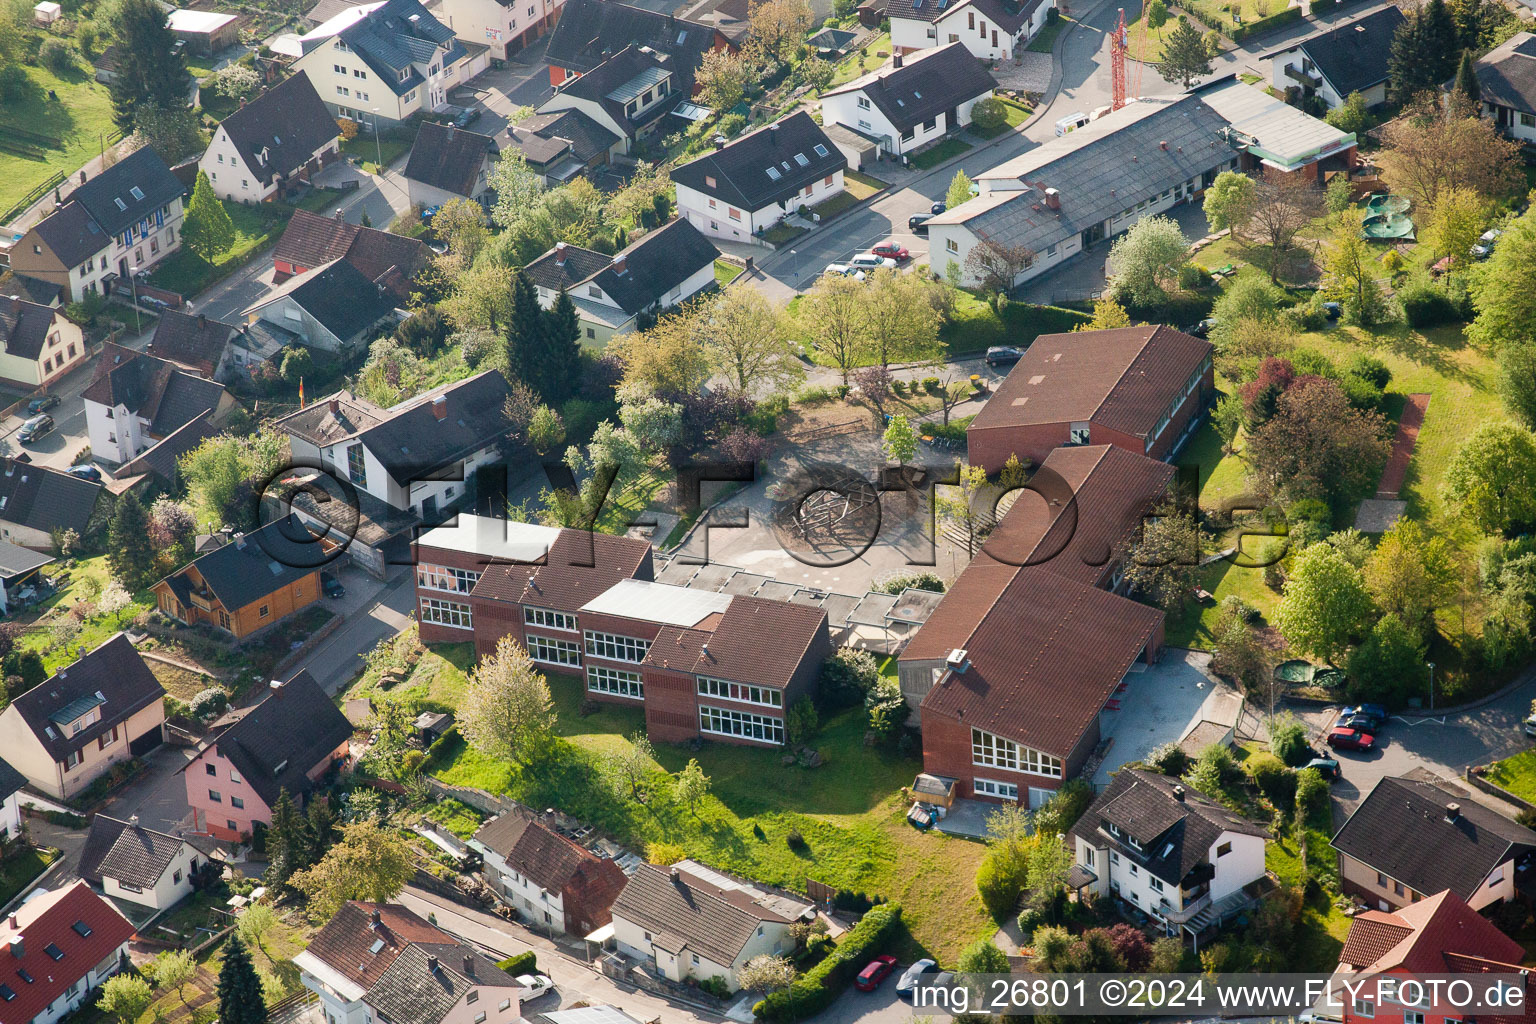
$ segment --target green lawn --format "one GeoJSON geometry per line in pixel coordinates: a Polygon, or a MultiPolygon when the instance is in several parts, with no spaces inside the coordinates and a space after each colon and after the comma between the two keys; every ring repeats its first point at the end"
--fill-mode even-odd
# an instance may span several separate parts
{"type": "Polygon", "coordinates": [[[177,292],[186,297],[192,297],[242,267],[262,248],[280,233],[288,218],[287,208],[266,204],[257,208],[225,201],[225,207],[235,227],[235,242],[211,264],[185,248],[179,250],[160,263],[150,274],[150,284],[177,292]]]}
{"type": "Polygon", "coordinates": [[[719,285],[724,286],[734,280],[743,272],[744,268],[728,261],[717,259],[714,264],[715,279],[719,285]]]}
{"type": "Polygon", "coordinates": [[[1029,106],[1004,97],[998,97],[1006,112],[1006,120],[1004,124],[989,131],[982,131],[973,124],[968,129],[971,134],[981,139],[991,139],[1016,128],[1027,120],[1033,111],[1029,106]]]}
{"type": "Polygon", "coordinates": [[[94,649],[142,612],[154,607],[154,596],[148,591],[141,591],[120,615],[91,615],[80,624],[79,631],[65,638],[66,631],[54,628],[54,624],[72,618],[67,612],[81,600],[94,602],[111,577],[104,555],[78,561],[73,569],[67,571],[70,579],[62,589],[39,606],[37,619],[31,622],[19,643],[21,647],[39,651],[49,672],[76,660],[76,648],[94,649]]]}
{"type": "Polygon", "coordinates": [[[972,148],[971,144],[957,137],[951,137],[920,154],[910,157],[909,161],[912,166],[924,170],[930,169],[972,148]]]}
{"type": "Polygon", "coordinates": [[[385,130],[378,139],[372,134],[361,132],[352,140],[341,143],[341,149],[344,154],[358,158],[364,170],[379,174],[379,160],[386,169],[409,151],[414,141],[415,130],[385,130]]]}
{"type": "Polygon", "coordinates": [[[674,773],[695,755],[712,782],[711,794],[693,811],[678,803],[657,775],[644,804],[616,797],[597,777],[594,762],[603,752],[626,748],[628,735],[644,727],[642,709],[607,705],[585,717],[579,710],[585,696],[576,677],[549,676],[558,715],[557,730],[577,751],[528,771],[490,760],[455,739],[430,767],[443,781],[508,793],[533,806],[557,806],[638,848],[656,840],[676,843],[706,863],[771,883],[802,889],[809,878],[902,901],[913,939],[908,954],[925,950],[950,964],[968,943],[995,930],[974,892],[974,872],[985,847],[961,840],[918,833],[906,825],[900,791],[920,769],[920,761],[864,746],[866,723],[861,708],[843,712],[827,721],[813,743],[826,762],[815,770],[781,764],[782,752],[708,743],[695,754],[683,747],[658,746],[658,767],[674,773]],[[808,848],[796,853],[785,841],[791,829],[803,835],[808,848]]]}
{"type": "Polygon", "coordinates": [[[868,199],[886,187],[888,183],[852,170],[846,170],[844,174],[845,194],[853,196],[856,201],[863,201],[868,199]]]}
{"type": "Polygon", "coordinates": [[[1050,18],[1028,45],[1027,49],[1032,52],[1047,53],[1052,51],[1056,38],[1070,25],[1075,23],[1074,19],[1059,15],[1055,18],[1050,18]]]}
{"type": "Polygon", "coordinates": [[[0,863],[0,906],[6,904],[39,876],[58,857],[58,851],[50,848],[24,847],[0,863]]]}
{"type": "Polygon", "coordinates": [[[874,38],[860,51],[856,51],[846,57],[835,66],[834,74],[828,88],[839,86],[868,72],[876,70],[884,63],[884,59],[876,55],[882,52],[889,54],[891,47],[890,33],[886,32],[874,38]],[[861,51],[864,55],[861,59],[861,51]]]}
{"type": "Polygon", "coordinates": [[[1305,960],[1287,965],[1291,971],[1330,972],[1337,966],[1339,954],[1350,927],[1350,920],[1330,899],[1338,890],[1337,862],[1329,842],[1331,830],[1331,808],[1326,801],[1312,815],[1307,828],[1307,864],[1303,865],[1298,844],[1294,835],[1283,835],[1266,844],[1265,852],[1266,866],[1283,885],[1303,889],[1309,876],[1317,880],[1324,890],[1321,897],[1307,902],[1303,908],[1301,928],[1305,935],[1294,943],[1296,950],[1305,950],[1305,960]]]}
{"type": "Polygon", "coordinates": [[[1001,316],[983,299],[968,291],[957,293],[953,316],[939,331],[951,354],[982,352],[990,346],[1003,344],[1028,345],[1040,334],[1065,332],[1090,319],[1084,314],[1056,307],[1038,306],[1025,303],[1010,303],[1003,307],[1001,316]]]}
{"type": "Polygon", "coordinates": [[[58,173],[71,174],[101,151],[103,144],[115,132],[107,87],[94,81],[88,68],[82,67],[61,77],[44,68],[27,66],[23,69],[34,86],[22,100],[0,104],[0,126],[12,125],[36,133],[54,136],[61,140],[60,148],[46,148],[40,160],[0,150],[0,220],[8,219],[7,212],[36,187],[58,173]],[[49,98],[51,90],[58,98],[49,98]]]}
{"type": "Polygon", "coordinates": [[[859,197],[846,189],[812,207],[808,208],[808,212],[819,217],[824,221],[834,217],[857,205],[860,201],[859,197]]]}
{"type": "Polygon", "coordinates": [[[1486,775],[1487,780],[1501,787],[1516,796],[1531,802],[1536,802],[1536,748],[1532,748],[1493,764],[1486,775]]]}

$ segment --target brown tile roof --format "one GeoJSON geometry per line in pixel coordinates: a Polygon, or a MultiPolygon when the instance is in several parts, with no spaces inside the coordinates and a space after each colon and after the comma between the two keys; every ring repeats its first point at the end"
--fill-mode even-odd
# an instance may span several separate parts
{"type": "Polygon", "coordinates": [[[337,913],[310,941],[306,951],[348,979],[366,989],[372,987],[403,949],[412,942],[439,943],[454,943],[453,937],[402,906],[395,904],[348,901],[337,913]],[[375,911],[379,916],[378,925],[373,924],[371,918],[375,911]],[[376,953],[371,950],[374,944],[381,941],[382,945],[376,953]]]}
{"type": "Polygon", "coordinates": [[[665,628],[651,649],[661,648],[653,660],[649,652],[645,663],[700,675],[715,676],[744,684],[786,687],[807,655],[817,647],[818,638],[826,637],[826,612],[820,608],[740,595],[736,595],[716,622],[693,629],[665,628]]]}
{"type": "Polygon", "coordinates": [[[471,594],[475,597],[574,612],[622,580],[634,578],[651,580],[651,547],[648,541],[572,529],[562,529],[545,558],[533,563],[503,563],[491,565],[482,575],[471,594]]]}
{"type": "Polygon", "coordinates": [[[971,424],[970,430],[1068,422],[1091,422],[1141,438],[1155,429],[1158,419],[1212,350],[1211,344],[1160,324],[1039,336],[971,424]]]}
{"type": "Polygon", "coordinates": [[[786,924],[788,920],[754,900],[752,894],[743,890],[722,888],[679,869],[643,864],[634,872],[613,907],[614,916],[637,925],[653,933],[656,946],[676,954],[689,949],[720,965],[732,965],[762,922],[786,924]]]}
{"type": "Polygon", "coordinates": [[[1413,973],[1483,973],[1489,961],[1517,964],[1525,959],[1523,948],[1448,889],[1390,913],[1366,911],[1353,920],[1339,960],[1360,969],[1376,972],[1401,967],[1413,973]]]}
{"type": "Polygon", "coordinates": [[[501,815],[485,823],[475,834],[474,839],[501,856],[510,867],[552,893],[579,892],[589,907],[607,911],[625,884],[627,878],[616,863],[597,856],[524,812],[501,815]]]}
{"type": "Polygon", "coordinates": [[[981,618],[1000,600],[1020,567],[1034,566],[1076,582],[1091,585],[1098,582],[1108,559],[1116,558],[1148,509],[1164,493],[1175,472],[1171,466],[1113,446],[1057,447],[1030,480],[1036,491],[1022,492],[968,567],[956,579],[937,608],[904,650],[902,660],[943,659],[953,648],[962,647],[981,618]]]}
{"type": "Polygon", "coordinates": [[[158,358],[166,359],[193,370],[206,377],[212,377],[222,357],[230,337],[240,329],[236,326],[210,319],[200,314],[194,315],[168,309],[163,311],[146,352],[158,358]]]}
{"type": "Polygon", "coordinates": [[[967,649],[970,667],[962,673],[948,672],[922,701],[922,715],[939,714],[1065,759],[1161,624],[1162,612],[1108,592],[1074,582],[1038,568],[1021,569],[964,642],[953,645],[967,649]]]}
{"type": "Polygon", "coordinates": [[[400,267],[407,277],[413,276],[431,256],[430,250],[419,240],[318,215],[302,210],[295,210],[273,253],[273,259],[313,269],[343,257],[370,280],[375,280],[392,266],[400,267]]]}

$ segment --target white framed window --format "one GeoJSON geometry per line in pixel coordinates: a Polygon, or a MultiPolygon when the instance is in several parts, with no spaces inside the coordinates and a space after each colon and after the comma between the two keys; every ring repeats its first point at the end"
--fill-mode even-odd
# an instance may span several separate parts
{"type": "Polygon", "coordinates": [[[758,740],[780,744],[784,742],[783,725],[782,720],[749,713],[706,706],[700,706],[700,732],[758,740]]]}
{"type": "Polygon", "coordinates": [[[1154,876],[1149,876],[1149,884],[1153,891],[1160,893],[1164,891],[1165,887],[1164,882],[1160,879],[1154,876]]]}
{"type": "Polygon", "coordinates": [[[526,624],[534,625],[547,628],[573,632],[577,630],[577,617],[571,613],[555,611],[550,609],[531,607],[524,607],[524,620],[526,624]]]}
{"type": "Polygon", "coordinates": [[[77,750],[69,754],[66,760],[66,769],[71,770],[80,766],[84,761],[83,750],[77,750]]]}
{"type": "Polygon", "coordinates": [[[472,616],[470,606],[431,598],[422,598],[420,602],[421,610],[421,621],[461,629],[472,629],[472,616]]]}
{"type": "Polygon", "coordinates": [[[1369,1000],[1356,998],[1353,1002],[1353,1008],[1356,1015],[1366,1018],[1374,1018],[1374,1004],[1369,1000]]]}
{"type": "Polygon", "coordinates": [[[643,661],[650,647],[650,641],[602,632],[585,631],[585,648],[587,654],[607,659],[637,663],[643,661]]]}
{"type": "Polygon", "coordinates": [[[1017,800],[1019,793],[1018,786],[1015,784],[979,778],[975,778],[973,782],[973,789],[977,795],[988,796],[1005,799],[1017,800]]]}
{"type": "Polygon", "coordinates": [[[744,685],[707,677],[699,677],[697,681],[698,695],[755,704],[767,707],[782,708],[783,695],[782,691],[770,688],[744,685]]]}
{"type": "Polygon", "coordinates": [[[623,697],[631,699],[644,699],[643,677],[637,672],[614,669],[602,666],[587,666],[587,689],[591,692],[623,697]]]}
{"type": "Polygon", "coordinates": [[[581,649],[575,642],[529,635],[527,648],[531,659],[557,665],[580,667],[581,663],[581,649]]]}
{"type": "Polygon", "coordinates": [[[418,584],[421,588],[438,590],[461,594],[469,594],[482,573],[474,571],[428,564],[422,564],[417,567],[418,584]]]}
{"type": "Polygon", "coordinates": [[[1004,768],[1010,770],[1061,778],[1062,767],[1060,759],[1013,742],[973,727],[973,763],[978,766],[1004,768]]]}

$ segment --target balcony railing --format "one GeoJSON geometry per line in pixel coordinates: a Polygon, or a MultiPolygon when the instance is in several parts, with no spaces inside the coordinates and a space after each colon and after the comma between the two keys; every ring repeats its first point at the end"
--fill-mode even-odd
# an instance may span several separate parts
{"type": "Polygon", "coordinates": [[[1309,73],[1300,67],[1293,65],[1288,65],[1285,69],[1284,75],[1299,83],[1318,90],[1322,85],[1322,81],[1320,77],[1309,73]]]}

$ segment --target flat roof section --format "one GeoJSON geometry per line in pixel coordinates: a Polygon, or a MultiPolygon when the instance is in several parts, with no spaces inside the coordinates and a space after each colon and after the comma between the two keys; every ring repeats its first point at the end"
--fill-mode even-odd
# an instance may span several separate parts
{"type": "Polygon", "coordinates": [[[581,612],[612,615],[687,628],[692,627],[712,614],[724,613],[733,599],[731,595],[628,578],[616,584],[581,608],[581,612]]]}
{"type": "Polygon", "coordinates": [[[559,528],[460,513],[453,524],[436,527],[421,533],[416,542],[418,547],[432,547],[483,556],[490,559],[530,563],[546,556],[560,533],[559,528]]]}

